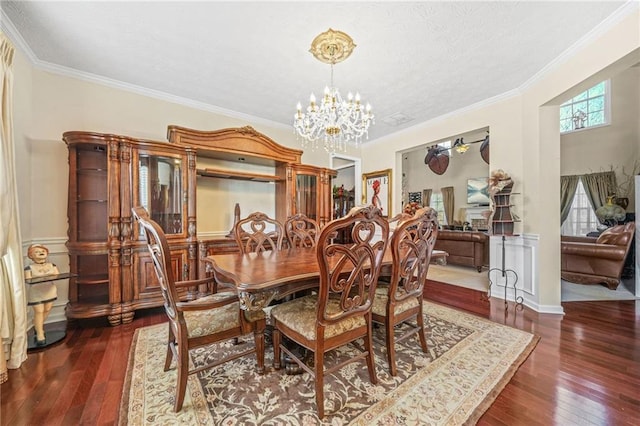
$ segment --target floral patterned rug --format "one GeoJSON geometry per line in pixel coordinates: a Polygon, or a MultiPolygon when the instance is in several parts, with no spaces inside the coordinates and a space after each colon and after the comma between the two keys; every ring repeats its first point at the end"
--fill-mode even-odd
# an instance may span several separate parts
{"type": "MultiPolygon", "coordinates": [[[[474,424],[491,404],[534,348],[539,338],[534,335],[469,314],[425,301],[428,353],[421,352],[417,337],[410,338],[396,345],[398,372],[396,377],[389,376],[384,341],[384,329],[374,329],[375,356],[378,384],[370,384],[365,361],[350,364],[325,378],[325,417],[321,422],[316,415],[314,383],[309,374],[287,375],[284,368],[280,370],[268,368],[263,377],[255,373],[255,356],[250,355],[190,376],[183,408],[178,414],[173,412],[176,381],[176,369],[163,372],[167,324],[161,324],[138,329],[134,336],[124,386],[118,424],[125,425],[187,424],[192,425],[396,425],[401,424],[446,425],[474,424]]],[[[214,345],[199,350],[192,357],[193,365],[200,365],[208,358],[253,344],[251,338],[236,346],[230,343],[214,345]]],[[[330,365],[354,348],[346,347],[328,354],[325,365],[330,365]]],[[[269,347],[266,354],[265,365],[272,366],[273,352],[269,347]]]]}

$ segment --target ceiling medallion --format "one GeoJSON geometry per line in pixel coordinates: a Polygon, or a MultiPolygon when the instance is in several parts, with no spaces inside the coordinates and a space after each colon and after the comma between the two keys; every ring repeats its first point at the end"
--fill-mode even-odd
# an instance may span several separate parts
{"type": "Polygon", "coordinates": [[[331,84],[325,88],[320,103],[316,103],[315,94],[311,94],[309,104],[304,112],[300,103],[297,104],[297,110],[294,116],[294,130],[302,142],[303,148],[310,144],[314,150],[321,142],[327,152],[332,153],[339,151],[346,152],[348,142],[358,146],[363,136],[368,137],[368,130],[374,119],[370,104],[362,105],[359,92],[354,97],[350,91],[345,101],[339,91],[333,84],[333,66],[343,61],[349,57],[356,46],[349,35],[341,31],[330,29],[314,38],[309,51],[317,60],[331,65],[331,84]]]}
{"type": "Polygon", "coordinates": [[[322,62],[329,64],[335,64],[346,60],[351,54],[356,46],[349,35],[341,31],[336,31],[330,28],[329,30],[315,37],[311,44],[311,48],[309,51],[317,59],[322,62]]]}

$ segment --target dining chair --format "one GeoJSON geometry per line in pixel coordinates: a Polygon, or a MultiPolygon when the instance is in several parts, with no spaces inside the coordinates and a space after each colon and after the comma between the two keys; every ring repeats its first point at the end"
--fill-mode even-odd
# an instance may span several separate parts
{"type": "Polygon", "coordinates": [[[372,318],[375,323],[383,324],[385,329],[387,354],[390,372],[392,376],[397,376],[397,369],[395,357],[395,344],[417,333],[422,350],[426,353],[427,347],[423,315],[423,291],[433,249],[438,233],[437,212],[429,206],[420,209],[410,218],[400,219],[392,235],[390,245],[393,261],[391,277],[389,282],[376,288],[375,297],[372,308],[372,318]],[[400,337],[395,338],[395,328],[401,324],[406,324],[409,328],[400,337]],[[410,320],[415,320],[415,324],[410,324],[410,320]]]}
{"type": "Polygon", "coordinates": [[[407,219],[413,217],[413,214],[403,212],[396,215],[389,219],[390,229],[393,229],[397,224],[398,223],[407,219]]]}
{"type": "Polygon", "coordinates": [[[261,212],[254,212],[245,218],[240,220],[235,224],[234,231],[234,235],[239,248],[243,254],[254,252],[259,252],[269,250],[281,250],[284,238],[284,229],[282,224],[276,220],[261,212]]]}
{"type": "Polygon", "coordinates": [[[317,222],[303,214],[296,214],[287,218],[284,225],[286,237],[290,248],[311,247],[315,247],[319,229],[317,222]]]}
{"type": "MultiPolygon", "coordinates": [[[[406,213],[402,212],[388,219],[389,225],[389,231],[391,236],[394,230],[398,223],[409,218],[413,217],[413,214],[406,213]]],[[[392,276],[386,275],[380,275],[377,286],[388,285],[392,276]]],[[[378,324],[374,324],[374,328],[380,325],[378,324]]]]}
{"type": "Polygon", "coordinates": [[[316,402],[319,417],[324,418],[324,377],[349,363],[365,358],[371,383],[377,383],[373,355],[371,310],[376,285],[388,241],[388,223],[375,206],[353,207],[346,216],[329,222],[322,230],[317,241],[316,256],[319,264],[320,280],[317,293],[292,300],[273,307],[271,315],[273,325],[274,367],[279,370],[281,362],[280,355],[282,350],[292,360],[315,379],[316,402]],[[364,348],[356,344],[356,356],[325,369],[324,354],[359,339],[364,339],[364,348]],[[281,343],[282,335],[313,353],[313,369],[281,343]],[[335,243],[336,232],[350,227],[353,242],[349,244],[335,243]]]}
{"type": "Polygon", "coordinates": [[[168,340],[164,371],[168,371],[175,357],[177,372],[177,384],[174,411],[179,412],[183,405],[188,376],[255,352],[257,359],[257,370],[260,375],[264,372],[264,339],[265,321],[264,314],[253,317],[251,322],[247,320],[244,311],[240,309],[238,297],[235,292],[226,291],[205,296],[192,301],[184,301],[180,299],[179,289],[198,286],[204,284],[211,284],[213,277],[196,280],[176,282],[171,264],[171,254],[165,234],[160,226],[150,218],[144,207],[133,207],[132,212],[145,236],[149,253],[151,257],[164,301],[165,311],[169,319],[168,340]],[[215,343],[239,337],[254,332],[255,344],[249,348],[219,359],[212,352],[211,363],[190,369],[189,354],[191,350],[215,343]]]}

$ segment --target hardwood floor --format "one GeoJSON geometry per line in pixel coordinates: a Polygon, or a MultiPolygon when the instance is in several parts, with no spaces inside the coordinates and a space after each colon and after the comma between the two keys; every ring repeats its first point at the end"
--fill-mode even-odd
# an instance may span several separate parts
{"type": "MultiPolygon", "coordinates": [[[[425,295],[430,300],[463,309],[495,321],[535,333],[541,337],[536,348],[478,423],[484,425],[637,425],[640,418],[640,301],[582,302],[563,303],[566,316],[538,314],[526,308],[516,311],[511,303],[505,312],[503,301],[498,299],[485,300],[484,293],[466,288],[431,282],[425,287],[425,295]]],[[[111,425],[116,421],[130,344],[135,329],[164,321],[162,310],[138,311],[132,324],[110,328],[105,320],[84,321],[68,327],[67,336],[63,342],[38,352],[30,352],[28,359],[19,370],[9,370],[9,381],[1,386],[0,424],[5,425],[111,425]]],[[[64,324],[49,325],[63,329],[64,324]]]]}

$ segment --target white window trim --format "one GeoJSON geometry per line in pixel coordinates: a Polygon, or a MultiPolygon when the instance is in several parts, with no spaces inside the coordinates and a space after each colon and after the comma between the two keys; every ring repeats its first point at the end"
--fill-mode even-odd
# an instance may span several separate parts
{"type": "MultiPolygon", "coordinates": [[[[573,129],[562,132],[559,134],[563,135],[585,131],[599,128],[609,126],[611,125],[611,81],[612,80],[608,79],[604,81],[605,83],[605,95],[604,93],[605,101],[604,112],[605,116],[604,118],[604,122],[605,123],[577,129],[573,129]]],[[[576,96],[581,93],[584,93],[580,91],[576,96]]],[[[589,90],[592,86],[586,90],[589,90]]]]}

